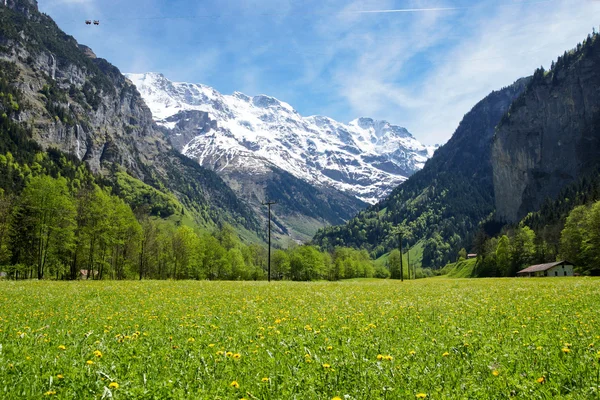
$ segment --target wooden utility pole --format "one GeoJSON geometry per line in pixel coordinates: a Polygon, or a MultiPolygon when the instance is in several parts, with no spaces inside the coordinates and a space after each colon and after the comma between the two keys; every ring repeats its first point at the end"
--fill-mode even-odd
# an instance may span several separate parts
{"type": "MultiPolygon", "coordinates": [[[[410,255],[410,246],[408,246],[407,256],[408,270],[409,279],[411,279],[410,275],[411,275],[410,255]]],[[[413,270],[413,274],[412,279],[416,279],[416,277],[413,270]]]]}
{"type": "Polygon", "coordinates": [[[268,282],[270,282],[271,278],[271,205],[275,204],[277,203],[273,201],[269,201],[262,204],[268,206],[268,282]]]}
{"type": "Polygon", "coordinates": [[[402,242],[402,233],[399,229],[398,233],[399,241],[400,260],[400,270],[401,280],[403,283],[403,261],[402,242]]]}

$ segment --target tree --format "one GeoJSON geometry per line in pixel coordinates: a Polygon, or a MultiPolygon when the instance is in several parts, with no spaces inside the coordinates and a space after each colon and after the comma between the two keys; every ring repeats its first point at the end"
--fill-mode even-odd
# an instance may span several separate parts
{"type": "Polygon", "coordinates": [[[11,253],[9,245],[9,237],[11,225],[11,217],[14,197],[5,195],[3,190],[0,188],[0,266],[4,265],[10,259],[11,253]]]}
{"type": "Polygon", "coordinates": [[[518,270],[532,263],[534,259],[536,249],[535,246],[535,232],[528,227],[523,225],[517,228],[512,244],[511,261],[512,259],[511,268],[507,276],[515,276],[518,270]]]}
{"type": "Polygon", "coordinates": [[[229,264],[229,268],[230,274],[229,278],[233,280],[244,280],[248,279],[249,275],[249,271],[247,270],[241,250],[238,248],[231,248],[227,253],[227,260],[229,264]]]}
{"type": "Polygon", "coordinates": [[[465,248],[460,248],[462,249],[458,252],[458,256],[457,261],[467,260],[467,252],[465,248]]]}
{"type": "Polygon", "coordinates": [[[388,259],[388,263],[390,274],[391,279],[400,279],[401,269],[400,270],[401,256],[399,249],[395,249],[390,252],[388,259]]]}
{"type": "Polygon", "coordinates": [[[280,280],[289,277],[290,267],[290,263],[288,254],[282,250],[278,249],[273,252],[272,257],[271,263],[272,267],[272,277],[277,280],[280,280]]]}
{"type": "Polygon", "coordinates": [[[74,243],[75,219],[76,212],[73,200],[70,195],[64,178],[54,179],[48,176],[40,176],[31,178],[22,193],[18,212],[25,216],[24,223],[28,225],[27,231],[31,234],[38,279],[43,279],[47,267],[56,263],[65,263],[74,243]]]}
{"type": "Polygon", "coordinates": [[[290,272],[293,280],[304,281],[308,281],[318,279],[324,276],[325,266],[322,255],[315,247],[306,245],[304,246],[300,246],[291,251],[290,258],[290,272]]]}
{"type": "Polygon", "coordinates": [[[175,232],[172,240],[174,259],[174,266],[173,277],[176,279],[184,278],[183,279],[191,277],[195,266],[198,265],[198,255],[197,250],[199,247],[198,238],[192,229],[186,226],[180,226],[175,232]]]}
{"type": "Polygon", "coordinates": [[[495,253],[496,257],[496,262],[498,270],[498,274],[501,276],[510,276],[510,270],[511,266],[510,259],[510,241],[507,235],[503,235],[498,242],[495,253]]]}

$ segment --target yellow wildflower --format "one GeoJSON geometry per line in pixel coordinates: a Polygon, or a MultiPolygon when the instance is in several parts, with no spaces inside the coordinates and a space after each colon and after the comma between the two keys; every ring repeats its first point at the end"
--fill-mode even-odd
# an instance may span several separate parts
{"type": "Polygon", "coordinates": [[[330,364],[325,363],[321,365],[323,366],[322,367],[326,369],[330,368],[331,367],[330,364]]]}
{"type": "Polygon", "coordinates": [[[66,346],[62,345],[59,345],[58,348],[60,350],[66,350],[66,346]]]}
{"type": "Polygon", "coordinates": [[[240,353],[236,353],[231,356],[235,359],[239,359],[241,358],[241,354],[240,353]]]}
{"type": "Polygon", "coordinates": [[[541,384],[545,382],[545,377],[541,376],[543,377],[538,378],[536,381],[541,384]]]}
{"type": "Polygon", "coordinates": [[[236,389],[240,387],[239,383],[236,381],[232,381],[230,385],[231,387],[236,388],[236,389]]]}
{"type": "Polygon", "coordinates": [[[93,352],[94,356],[98,358],[101,358],[102,356],[102,355],[101,351],[97,350],[93,352]]]}
{"type": "Polygon", "coordinates": [[[564,347],[563,349],[562,347],[562,352],[565,353],[569,353],[570,351],[570,349],[566,347],[564,347]]]}
{"type": "Polygon", "coordinates": [[[117,389],[119,388],[119,384],[116,382],[112,382],[109,384],[109,388],[113,389],[117,389]]]}
{"type": "Polygon", "coordinates": [[[64,379],[64,376],[62,374],[58,374],[57,377],[57,379],[64,379]]]}
{"type": "Polygon", "coordinates": [[[381,360],[385,357],[383,355],[379,354],[377,356],[377,360],[381,360]]]}
{"type": "Polygon", "coordinates": [[[441,355],[444,357],[446,357],[450,355],[448,352],[445,352],[441,355]]]}
{"type": "Polygon", "coordinates": [[[86,363],[87,365],[91,365],[95,363],[94,362],[90,360],[87,360],[86,363]]]}
{"type": "Polygon", "coordinates": [[[269,378],[268,377],[264,377],[260,380],[263,382],[269,382],[269,378]]]}
{"type": "Polygon", "coordinates": [[[56,391],[52,390],[45,392],[44,395],[47,396],[55,395],[56,393],[56,391]]]}
{"type": "Polygon", "coordinates": [[[492,374],[495,376],[499,376],[499,371],[495,370],[491,372],[493,373],[492,374]]]}
{"type": "Polygon", "coordinates": [[[416,398],[421,399],[425,399],[427,396],[427,394],[423,393],[418,393],[417,395],[416,393],[416,398]]]}

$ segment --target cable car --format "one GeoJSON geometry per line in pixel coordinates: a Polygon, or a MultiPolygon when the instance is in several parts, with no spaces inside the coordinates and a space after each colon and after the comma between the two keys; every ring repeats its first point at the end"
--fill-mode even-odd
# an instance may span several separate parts
{"type": "Polygon", "coordinates": [[[99,20],[94,20],[93,24],[95,25],[99,25],[100,24],[99,20]]]}
{"type": "Polygon", "coordinates": [[[92,23],[92,21],[90,20],[86,20],[85,23],[87,25],[91,25],[92,23]]]}

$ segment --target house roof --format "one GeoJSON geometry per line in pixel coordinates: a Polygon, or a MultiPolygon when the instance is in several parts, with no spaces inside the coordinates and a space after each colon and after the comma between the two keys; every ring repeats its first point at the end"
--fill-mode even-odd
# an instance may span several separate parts
{"type": "Polygon", "coordinates": [[[526,268],[520,271],[518,271],[518,274],[523,273],[527,273],[545,271],[549,269],[558,265],[567,264],[571,264],[567,261],[559,261],[550,263],[543,264],[533,265],[526,268]]]}

